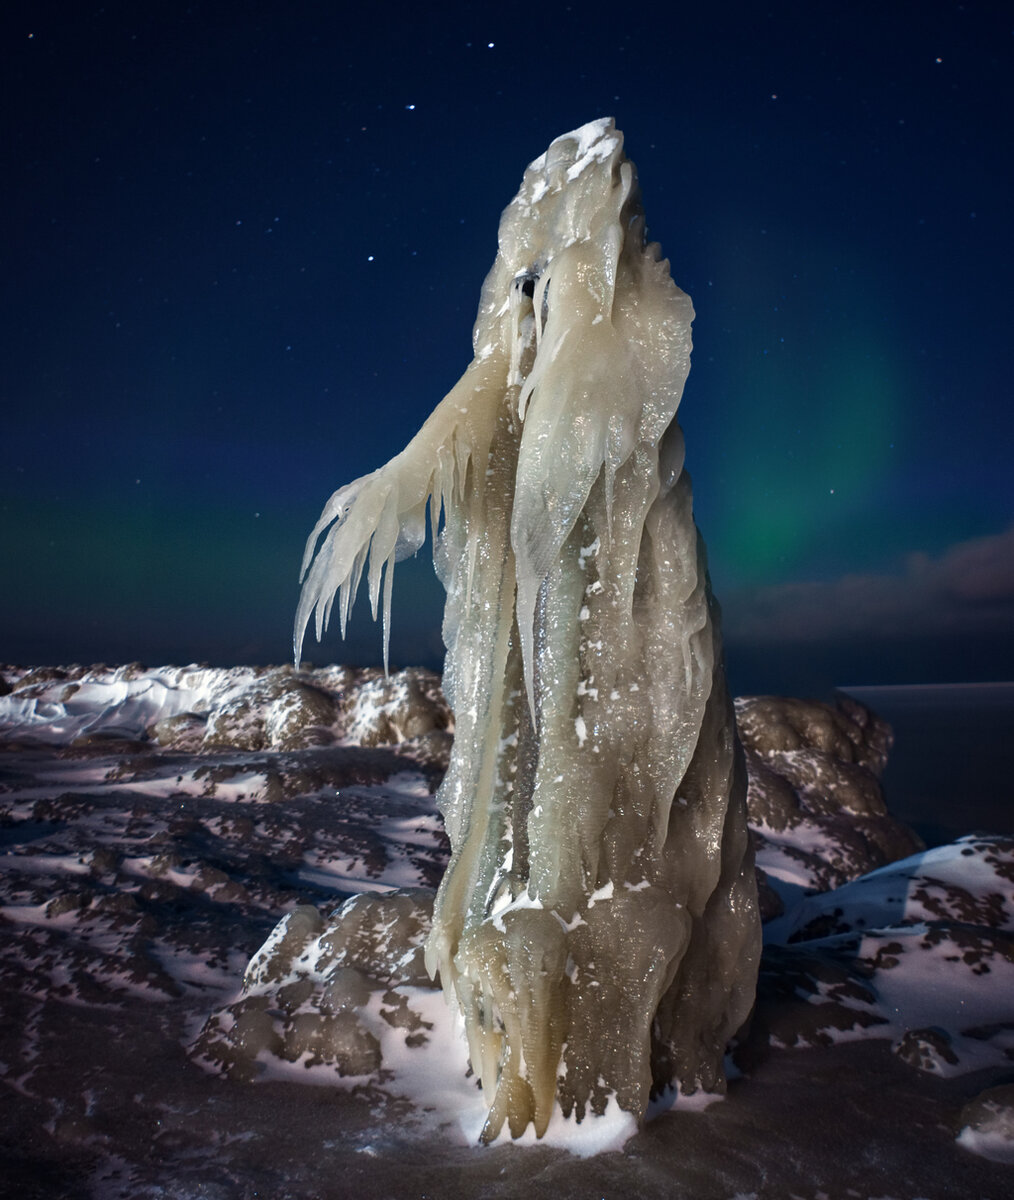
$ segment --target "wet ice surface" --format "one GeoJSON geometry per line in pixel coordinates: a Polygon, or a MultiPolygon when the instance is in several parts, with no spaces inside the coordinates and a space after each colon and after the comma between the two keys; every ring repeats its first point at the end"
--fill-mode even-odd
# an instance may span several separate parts
{"type": "MultiPolygon", "coordinates": [[[[976,837],[860,873],[874,840],[903,846],[906,834],[881,822],[871,785],[827,752],[755,737],[752,812],[764,864],[785,908],[769,922],[757,1014],[751,1035],[735,1053],[743,1073],[711,1107],[677,1105],[613,1152],[583,1159],[546,1145],[477,1148],[469,1141],[464,1050],[436,992],[405,984],[371,994],[361,1016],[383,1035],[384,1069],[342,1079],[332,1067],[268,1055],[251,1083],[196,1062],[192,1047],[211,1018],[238,999],[246,966],[284,915],[305,904],[327,918],[343,901],[364,891],[435,888],[447,847],[432,802],[446,748],[447,716],[423,674],[379,684],[377,674],[212,673],[181,687],[182,674],[122,670],[72,679],[3,673],[14,692],[0,699],[0,1095],[4,1096],[2,1194],[49,1197],[613,1196],[1004,1196],[1010,1193],[1009,1139],[993,1098],[982,1103],[989,1119],[970,1124],[976,1096],[1014,1081],[1014,856],[1010,839],[976,837]],[[431,1026],[413,1049],[408,1028],[389,1023],[400,990],[431,1026]],[[849,812],[869,836],[858,840],[840,832],[849,812]],[[814,895],[829,874],[844,883],[814,895]]],[[[767,708],[768,732],[799,716],[767,708]]],[[[837,732],[851,728],[818,712],[837,732]]]]}

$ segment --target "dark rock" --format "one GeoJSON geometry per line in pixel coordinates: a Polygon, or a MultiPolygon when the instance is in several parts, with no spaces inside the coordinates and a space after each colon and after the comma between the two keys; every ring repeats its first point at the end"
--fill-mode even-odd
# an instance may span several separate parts
{"type": "Polygon", "coordinates": [[[930,1027],[907,1031],[903,1036],[892,1048],[894,1053],[903,1061],[920,1070],[932,1073],[940,1073],[944,1064],[954,1066],[960,1061],[952,1046],[952,1040],[947,1031],[939,1027],[930,1027]]]}

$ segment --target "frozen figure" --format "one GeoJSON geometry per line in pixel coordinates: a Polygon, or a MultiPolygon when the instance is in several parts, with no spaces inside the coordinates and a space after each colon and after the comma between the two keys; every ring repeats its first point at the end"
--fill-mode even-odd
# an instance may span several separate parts
{"type": "Polygon", "coordinates": [[[456,719],[453,752],[438,798],[453,852],[437,896],[425,959],[463,1019],[471,1061],[489,1109],[482,1139],[546,1129],[556,1105],[573,1120],[603,1114],[613,1104],[640,1121],[653,1094],[724,1089],[723,1055],[753,1003],[761,934],[745,812],[745,782],[723,670],[718,627],[675,414],[690,365],[692,307],[655,243],[648,243],[636,174],[611,120],[605,118],[560,137],[530,167],[500,222],[498,255],[482,289],[471,365],[401,454],[333,495],[309,541],[296,636],[297,662],[304,629],[315,609],[319,637],[336,597],[342,628],[364,569],[375,614],[382,604],[386,655],[393,565],[424,544],[428,503],[437,571],[446,590],[444,687],[456,719]]]}

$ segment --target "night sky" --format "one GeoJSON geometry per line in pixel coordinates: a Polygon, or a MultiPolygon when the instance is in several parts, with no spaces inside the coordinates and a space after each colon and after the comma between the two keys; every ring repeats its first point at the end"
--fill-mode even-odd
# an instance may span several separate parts
{"type": "MultiPolygon", "coordinates": [[[[6,6],[0,29],[2,116],[0,662],[276,663],[288,659],[303,543],[329,493],[397,453],[467,366],[480,285],[495,256],[498,215],[517,190],[524,168],[555,136],[599,116],[614,115],[640,176],[649,228],[696,307],[692,368],[679,413],[715,590],[723,606],[733,688],[821,694],[833,685],[1014,678],[1014,470],[1012,466],[1011,136],[1014,107],[1014,9],[1007,3],[537,4],[39,4],[6,6]]],[[[396,570],[392,662],[440,665],[442,596],[426,552],[396,570]]],[[[306,644],[313,661],[379,662],[382,641],[362,595],[349,643],[306,644]]]]}

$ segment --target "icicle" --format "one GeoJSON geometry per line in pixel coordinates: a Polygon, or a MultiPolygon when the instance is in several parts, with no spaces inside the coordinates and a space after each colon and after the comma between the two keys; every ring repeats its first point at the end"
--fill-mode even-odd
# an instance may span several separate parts
{"type": "Polygon", "coordinates": [[[393,552],[387,560],[383,594],[383,659],[385,678],[389,673],[389,655],[392,591],[395,556],[393,552]]]}

